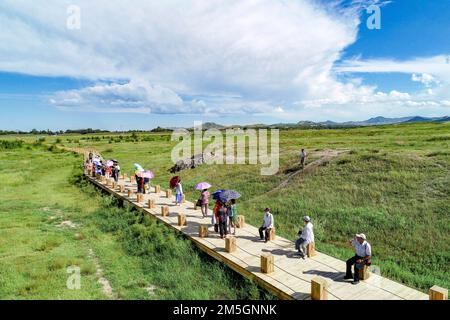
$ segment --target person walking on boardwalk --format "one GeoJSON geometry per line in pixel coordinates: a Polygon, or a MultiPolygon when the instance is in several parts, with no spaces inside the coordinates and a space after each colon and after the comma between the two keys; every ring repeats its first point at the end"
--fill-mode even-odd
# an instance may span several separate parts
{"type": "Polygon", "coordinates": [[[183,191],[181,183],[181,180],[179,180],[175,187],[176,192],[175,201],[176,205],[181,205],[183,197],[183,191]]]}
{"type": "Polygon", "coordinates": [[[202,216],[205,218],[208,214],[209,198],[209,193],[208,189],[203,189],[201,193],[200,201],[201,207],[202,216]]]}
{"type": "Polygon", "coordinates": [[[302,168],[303,169],[304,169],[305,163],[306,162],[307,154],[305,150],[305,149],[302,148],[300,154],[300,164],[302,168]]]}
{"type": "Polygon", "coordinates": [[[119,181],[119,177],[121,169],[119,164],[116,160],[116,162],[114,162],[113,169],[112,168],[113,176],[114,180],[117,182],[119,181]]]}
{"type": "Polygon", "coordinates": [[[218,211],[218,218],[219,226],[220,238],[223,239],[228,233],[227,227],[228,213],[228,209],[226,205],[222,205],[218,211]]]}
{"type": "Polygon", "coordinates": [[[235,199],[231,199],[228,207],[229,225],[229,233],[235,235],[236,231],[237,215],[236,201],[235,199]],[[231,228],[233,227],[233,232],[231,232],[231,228]]]}
{"type": "Polygon", "coordinates": [[[265,208],[264,213],[263,223],[262,225],[259,229],[260,240],[265,240],[266,243],[268,241],[271,229],[274,228],[274,219],[272,213],[270,212],[270,208],[265,208]],[[265,234],[263,237],[263,232],[265,232],[265,234]]]}
{"type": "Polygon", "coordinates": [[[349,244],[353,246],[355,251],[355,255],[351,258],[346,261],[346,274],[344,278],[346,280],[354,278],[352,284],[359,284],[359,270],[366,265],[370,265],[371,263],[370,259],[372,254],[371,250],[371,246],[366,240],[366,235],[362,233],[360,234],[356,234],[354,239],[350,240],[349,244]],[[352,277],[351,267],[354,265],[354,276],[352,277]]]}
{"type": "Polygon", "coordinates": [[[222,203],[220,200],[217,200],[214,207],[211,222],[214,226],[214,230],[215,232],[219,232],[219,211],[223,204],[222,203]]]}
{"type": "Polygon", "coordinates": [[[314,242],[314,238],[313,225],[311,222],[311,218],[308,216],[304,216],[303,219],[304,223],[304,227],[298,232],[299,238],[296,240],[295,247],[298,251],[302,259],[305,259],[306,252],[306,248],[308,244],[314,242]]]}

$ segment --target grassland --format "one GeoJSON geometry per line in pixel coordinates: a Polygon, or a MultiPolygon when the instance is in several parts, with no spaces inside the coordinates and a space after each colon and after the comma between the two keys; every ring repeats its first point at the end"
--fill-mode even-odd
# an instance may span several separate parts
{"type": "Polygon", "coordinates": [[[244,299],[259,299],[272,297],[195,249],[188,240],[179,237],[165,226],[126,207],[121,209],[112,198],[102,195],[92,186],[80,179],[80,157],[68,152],[50,151],[38,142],[35,146],[15,144],[3,144],[0,156],[1,199],[0,204],[0,299],[244,299]],[[79,266],[81,273],[81,290],[69,290],[65,284],[69,276],[66,269],[70,266],[79,266]],[[98,283],[97,262],[113,289],[112,295],[98,283]]]}
{"type": "MultiPolygon", "coordinates": [[[[450,224],[450,133],[450,124],[426,124],[417,124],[332,130],[290,130],[280,132],[280,172],[273,176],[260,176],[259,166],[243,165],[207,165],[181,173],[188,199],[193,200],[199,195],[192,189],[196,182],[206,179],[218,188],[233,188],[242,194],[238,209],[252,225],[260,224],[263,207],[269,206],[273,209],[278,233],[288,238],[294,239],[304,214],[311,215],[315,226],[317,249],[344,260],[351,255],[351,249],[346,246],[346,240],[357,232],[365,232],[374,249],[373,263],[379,266],[383,275],[425,291],[433,284],[450,287],[450,248],[449,244],[450,224]],[[347,149],[348,152],[328,162],[311,172],[297,175],[284,189],[274,189],[287,178],[289,172],[298,169],[297,156],[300,147],[305,147],[310,153],[313,161],[317,152],[327,149],[347,149]]],[[[96,148],[105,158],[114,157],[120,161],[124,171],[131,173],[133,163],[137,162],[156,172],[155,183],[166,185],[171,175],[167,170],[172,166],[170,154],[175,142],[171,142],[169,134],[145,134],[137,135],[102,134],[98,135],[48,137],[40,143],[63,145],[67,147],[81,147],[96,148]]],[[[114,217],[104,216],[95,211],[79,215],[79,221],[92,224],[103,234],[117,236],[118,230],[109,230],[109,225],[120,224],[114,217]],[[94,216],[102,217],[103,224],[92,220],[94,216]]],[[[79,203],[72,194],[79,196],[79,190],[75,192],[76,186],[67,182],[68,173],[60,175],[58,181],[72,190],[69,201],[60,199],[53,207],[59,209],[71,201],[79,203]]],[[[73,159],[57,170],[71,170],[76,161],[73,159]]],[[[34,136],[18,137],[30,144],[39,139],[34,136]]],[[[138,235],[126,237],[131,240],[135,238],[137,244],[147,239],[138,235]]],[[[90,200],[96,207],[101,203],[97,197],[90,200]]],[[[49,200],[36,197],[36,201],[41,201],[43,206],[49,200]]],[[[7,175],[2,180],[9,181],[14,177],[7,175]]],[[[2,212],[11,212],[12,208],[2,208],[2,212]]],[[[83,192],[82,197],[92,197],[83,192]]],[[[126,246],[121,246],[121,250],[128,250],[126,246]]]]}

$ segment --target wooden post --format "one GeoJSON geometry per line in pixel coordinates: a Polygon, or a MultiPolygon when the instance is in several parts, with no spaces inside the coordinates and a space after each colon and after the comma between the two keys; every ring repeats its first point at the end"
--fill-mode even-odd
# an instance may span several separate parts
{"type": "Polygon", "coordinates": [[[136,182],[136,178],[133,174],[131,177],[130,175],[130,181],[131,183],[135,183],[136,182]]]}
{"type": "Polygon", "coordinates": [[[133,194],[133,191],[129,189],[127,190],[128,194],[128,198],[131,198],[133,194]]]}
{"type": "Polygon", "coordinates": [[[314,277],[311,281],[311,299],[314,300],[328,300],[328,294],[327,290],[328,284],[326,280],[320,277],[314,277]]]}
{"type": "Polygon", "coordinates": [[[142,194],[137,194],[137,202],[139,203],[144,202],[144,195],[142,194]]]}
{"type": "Polygon", "coordinates": [[[185,203],[186,201],[185,194],[183,194],[182,197],[182,203],[185,203]]]}
{"type": "Polygon", "coordinates": [[[126,192],[125,191],[125,185],[121,184],[120,186],[119,184],[119,191],[122,193],[126,192]]]}
{"type": "Polygon", "coordinates": [[[245,226],[245,216],[241,215],[238,215],[237,220],[237,228],[244,228],[245,226]]]}
{"type": "Polygon", "coordinates": [[[194,204],[194,210],[198,210],[197,203],[196,201],[194,204]]]}
{"type": "Polygon", "coordinates": [[[362,280],[366,280],[368,279],[370,274],[368,266],[364,265],[363,267],[359,269],[359,279],[362,280]]]}
{"type": "Polygon", "coordinates": [[[306,248],[307,250],[307,255],[308,257],[312,257],[316,255],[315,247],[315,243],[313,242],[310,243],[309,242],[306,248]]]}
{"type": "Polygon", "coordinates": [[[172,190],[171,189],[167,189],[166,192],[166,198],[170,198],[172,195],[172,190]]]}
{"type": "Polygon", "coordinates": [[[124,181],[125,180],[128,178],[127,174],[123,174],[122,176],[124,181]]]}
{"type": "Polygon", "coordinates": [[[203,224],[199,226],[199,236],[200,238],[204,238],[208,236],[209,231],[208,230],[208,226],[207,224],[203,224]]]}
{"type": "Polygon", "coordinates": [[[151,199],[149,199],[148,202],[148,206],[151,210],[152,209],[156,207],[155,200],[151,199]]]}
{"type": "Polygon", "coordinates": [[[266,253],[261,255],[261,272],[264,273],[270,273],[274,272],[274,257],[273,255],[269,253],[266,253]]]}
{"type": "Polygon", "coordinates": [[[156,185],[155,188],[155,193],[158,194],[161,192],[160,185],[156,185]]]}
{"type": "Polygon", "coordinates": [[[185,226],[187,225],[186,216],[185,214],[181,213],[179,213],[178,216],[178,226],[185,226]]]}
{"type": "Polygon", "coordinates": [[[161,209],[161,215],[164,216],[162,217],[169,216],[169,207],[167,206],[162,206],[161,209]]]}
{"type": "Polygon", "coordinates": [[[269,234],[269,239],[267,240],[271,241],[275,240],[276,236],[276,230],[275,228],[271,228],[269,234]]]}
{"type": "Polygon", "coordinates": [[[236,237],[226,237],[225,240],[225,251],[229,253],[236,251],[236,237]]]}
{"type": "Polygon", "coordinates": [[[116,190],[115,189],[117,188],[117,184],[114,180],[112,183],[112,189],[116,190]]]}
{"type": "Polygon", "coordinates": [[[443,288],[436,285],[435,285],[429,289],[429,299],[432,300],[448,300],[448,289],[443,288]]]}

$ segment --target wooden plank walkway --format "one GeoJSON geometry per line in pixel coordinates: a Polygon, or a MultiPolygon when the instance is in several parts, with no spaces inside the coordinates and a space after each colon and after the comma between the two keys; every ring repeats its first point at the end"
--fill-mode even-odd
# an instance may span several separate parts
{"type": "Polygon", "coordinates": [[[232,253],[225,252],[225,240],[221,239],[218,234],[214,233],[213,228],[210,224],[210,218],[202,218],[201,210],[194,210],[194,204],[187,201],[180,206],[175,206],[173,197],[167,198],[164,190],[157,195],[152,187],[152,193],[144,195],[144,202],[138,204],[136,194],[128,198],[127,189],[136,190],[135,184],[121,179],[118,184],[125,185],[125,192],[121,193],[118,187],[114,189],[92,177],[86,176],[90,181],[116,197],[128,202],[171,227],[176,229],[188,237],[197,247],[242,275],[252,280],[281,299],[292,299],[303,300],[310,299],[311,287],[311,279],[319,275],[328,281],[328,300],[428,300],[430,296],[426,294],[396,282],[372,273],[368,279],[355,286],[343,280],[346,266],[345,262],[319,252],[312,258],[301,259],[296,256],[293,242],[278,236],[275,240],[265,243],[259,240],[259,234],[257,228],[248,224],[243,228],[236,229],[236,238],[237,250],[232,253]],[[275,259],[275,272],[266,275],[260,271],[260,256],[264,253],[271,253],[275,259]],[[198,232],[200,224],[209,224],[209,236],[201,239],[198,232]],[[182,227],[178,226],[178,213],[186,214],[187,226],[182,227]],[[170,214],[164,218],[161,214],[161,206],[169,206],[170,214]],[[148,206],[148,199],[155,200],[156,207],[151,210],[148,206]]]}

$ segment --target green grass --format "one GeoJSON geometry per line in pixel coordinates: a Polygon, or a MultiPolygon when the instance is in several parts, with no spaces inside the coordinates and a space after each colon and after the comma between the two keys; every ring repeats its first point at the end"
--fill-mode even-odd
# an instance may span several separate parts
{"type": "MultiPolygon", "coordinates": [[[[278,234],[294,240],[303,215],[310,215],[315,226],[317,250],[345,260],[352,252],[345,242],[357,232],[365,232],[374,250],[373,262],[381,268],[381,274],[424,291],[435,284],[450,288],[450,152],[448,135],[450,124],[423,123],[337,130],[288,130],[280,132],[280,172],[273,176],[260,176],[260,167],[250,165],[207,165],[180,173],[189,200],[196,200],[198,193],[192,189],[197,182],[204,180],[211,182],[215,188],[233,188],[243,195],[238,204],[238,212],[245,215],[249,224],[258,225],[262,217],[262,210],[267,206],[273,208],[278,234]],[[332,160],[312,173],[297,175],[286,188],[270,192],[288,176],[286,172],[296,169],[299,149],[305,146],[314,160],[314,151],[327,149],[347,149],[351,151],[332,160]]],[[[157,173],[154,182],[166,188],[171,175],[168,170],[171,166],[170,153],[176,142],[170,142],[170,134],[141,134],[132,136],[119,134],[74,135],[60,136],[62,146],[96,148],[105,158],[113,157],[120,161],[123,171],[131,174],[135,161],[157,173]]],[[[120,223],[114,217],[87,214],[80,221],[89,221],[100,233],[124,244],[121,247],[129,255],[135,248],[146,262],[146,252],[133,246],[143,241],[142,238],[139,238],[142,231],[145,235],[147,231],[124,226],[120,230],[103,231],[107,226],[120,223]],[[127,241],[136,238],[142,239],[133,245],[127,241]],[[101,217],[105,225],[91,219],[101,217]]],[[[3,139],[20,139],[28,143],[36,143],[40,137],[36,136],[8,137],[3,139]]],[[[4,179],[13,183],[13,173],[0,171],[4,179]]],[[[56,142],[56,137],[47,137],[43,143],[49,145],[56,142]]],[[[107,261],[113,265],[125,263],[112,258],[107,261]]],[[[60,201],[55,208],[67,206],[67,201],[60,201]]],[[[61,185],[67,185],[63,177],[59,177],[61,185]]],[[[90,203],[98,205],[98,199],[91,199],[90,203]]],[[[53,154],[49,158],[68,155],[53,154]]],[[[171,238],[164,234],[162,239],[171,238]]]]}
{"type": "Polygon", "coordinates": [[[0,222],[0,299],[110,299],[103,292],[96,275],[96,262],[89,254],[89,249],[93,251],[117,298],[124,299],[251,299],[272,298],[260,290],[253,284],[244,280],[219,263],[195,249],[189,241],[177,235],[165,226],[128,208],[119,208],[111,198],[100,194],[98,190],[81,179],[80,157],[66,152],[50,152],[43,146],[28,148],[19,146],[0,153],[0,178],[1,184],[0,222]],[[81,290],[67,290],[66,282],[69,276],[66,269],[70,266],[79,266],[81,271],[81,290]],[[76,224],[78,228],[59,227],[60,223],[68,220],[76,224]]]}

